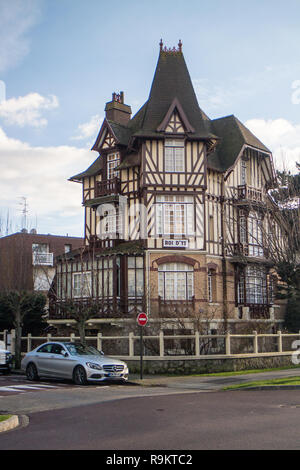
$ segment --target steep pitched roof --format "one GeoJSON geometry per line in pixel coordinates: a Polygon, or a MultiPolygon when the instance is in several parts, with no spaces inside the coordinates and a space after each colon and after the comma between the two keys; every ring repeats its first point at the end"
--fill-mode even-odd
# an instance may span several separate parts
{"type": "Polygon", "coordinates": [[[271,152],[256,136],[233,115],[232,115],[209,121],[209,127],[220,139],[215,151],[208,156],[208,164],[210,167],[219,171],[225,171],[231,167],[240,153],[244,145],[248,145],[264,152],[271,153],[271,152]]]}
{"type": "Polygon", "coordinates": [[[133,119],[129,126],[133,124],[134,136],[147,136],[158,135],[157,129],[164,119],[168,112],[175,98],[179,101],[189,122],[196,132],[189,134],[193,138],[208,138],[215,137],[206,129],[205,122],[208,118],[204,112],[200,109],[183,55],[181,51],[167,51],[161,50],[148,100],[138,114],[133,119]]]}

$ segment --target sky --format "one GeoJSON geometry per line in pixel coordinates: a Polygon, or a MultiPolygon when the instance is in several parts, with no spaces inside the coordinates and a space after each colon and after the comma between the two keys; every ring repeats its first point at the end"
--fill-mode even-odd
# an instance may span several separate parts
{"type": "Polygon", "coordinates": [[[116,0],[109,2],[102,0],[0,0],[0,233],[20,230],[25,224],[23,210],[26,197],[26,229],[36,228],[38,232],[62,235],[82,236],[84,220],[81,185],[67,180],[72,176],[86,169],[98,156],[91,149],[103,120],[105,103],[111,100],[112,92],[124,91],[126,104],[130,104],[134,115],[148,98],[158,57],[160,38],[168,48],[175,46],[182,40],[184,55],[200,106],[211,119],[234,114],[273,152],[276,167],[295,171],[295,162],[300,160],[300,63],[299,59],[300,29],[300,0],[253,0],[249,2],[237,0],[140,0],[116,0]]]}

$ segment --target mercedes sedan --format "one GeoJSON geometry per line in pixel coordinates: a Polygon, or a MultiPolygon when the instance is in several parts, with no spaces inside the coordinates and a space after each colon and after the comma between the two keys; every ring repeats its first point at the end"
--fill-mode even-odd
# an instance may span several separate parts
{"type": "Polygon", "coordinates": [[[91,346],[85,346],[80,343],[68,342],[48,342],[39,346],[31,352],[27,353],[22,361],[21,366],[22,370],[25,371],[27,378],[32,381],[38,380],[41,377],[45,377],[61,379],[72,379],[76,385],[84,385],[88,382],[100,382],[110,380],[116,380],[124,382],[128,381],[128,368],[125,362],[105,356],[103,352],[98,350],[91,346]]]}

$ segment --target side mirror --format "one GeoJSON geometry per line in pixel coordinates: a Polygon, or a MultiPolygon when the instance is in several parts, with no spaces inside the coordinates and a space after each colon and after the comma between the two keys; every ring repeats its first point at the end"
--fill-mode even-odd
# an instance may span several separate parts
{"type": "Polygon", "coordinates": [[[64,351],[63,350],[62,354],[64,357],[68,357],[69,356],[68,352],[64,351]]]}

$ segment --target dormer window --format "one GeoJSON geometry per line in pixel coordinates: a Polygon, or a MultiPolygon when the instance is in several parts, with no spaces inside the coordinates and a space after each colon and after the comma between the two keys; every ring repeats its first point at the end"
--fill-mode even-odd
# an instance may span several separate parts
{"type": "Polygon", "coordinates": [[[112,153],[107,155],[107,179],[109,180],[119,176],[119,170],[116,170],[116,169],[120,164],[120,157],[119,153],[112,153]]]}
{"type": "Polygon", "coordinates": [[[185,147],[184,140],[174,139],[165,139],[165,171],[174,173],[183,172],[185,171],[185,147]]]}

